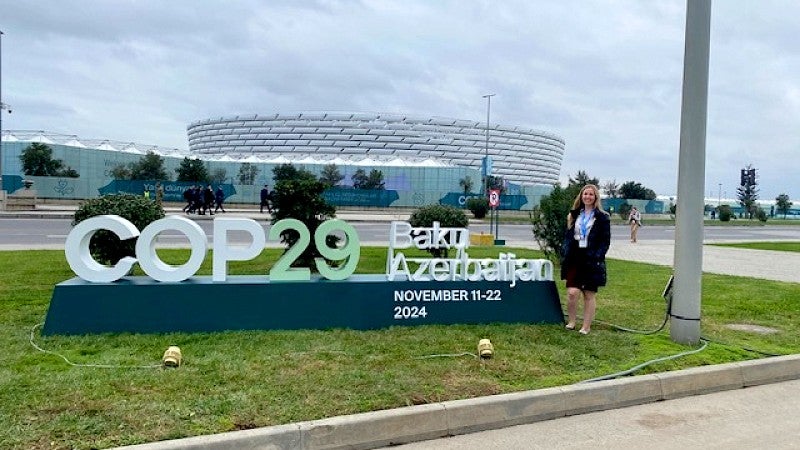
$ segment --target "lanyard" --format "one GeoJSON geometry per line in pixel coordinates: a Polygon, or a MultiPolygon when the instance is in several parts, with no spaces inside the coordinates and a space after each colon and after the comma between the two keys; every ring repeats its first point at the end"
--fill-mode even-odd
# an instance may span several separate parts
{"type": "Polygon", "coordinates": [[[579,226],[581,235],[581,239],[587,239],[587,228],[589,223],[592,219],[595,211],[593,210],[587,215],[583,209],[580,214],[579,221],[579,226]]]}

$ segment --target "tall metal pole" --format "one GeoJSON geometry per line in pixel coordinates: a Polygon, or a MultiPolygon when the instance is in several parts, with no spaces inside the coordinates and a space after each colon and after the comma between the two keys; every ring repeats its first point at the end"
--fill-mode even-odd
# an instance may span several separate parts
{"type": "Polygon", "coordinates": [[[678,206],[676,214],[676,231],[674,261],[674,291],[671,314],[670,329],[671,339],[677,343],[696,344],[700,338],[702,271],[703,204],[707,111],[711,0],[687,0],[684,67],[681,116],[678,182],[678,206]]]}
{"type": "MultiPolygon", "coordinates": [[[[2,166],[3,159],[2,150],[2,137],[3,133],[2,122],[2,116],[6,106],[2,101],[2,37],[4,34],[0,29],[0,197],[2,197],[2,193],[4,190],[3,180],[2,175],[3,175],[2,166]]],[[[5,206],[4,198],[2,198],[3,204],[5,206]]]]}
{"type": "Polygon", "coordinates": [[[719,210],[721,206],[721,201],[722,193],[721,189],[722,183],[718,183],[718,206],[717,210],[718,220],[719,218],[719,210]]]}
{"type": "Polygon", "coordinates": [[[487,115],[485,143],[485,155],[483,167],[483,186],[482,188],[484,197],[488,197],[488,187],[489,189],[488,180],[489,174],[488,158],[489,154],[488,150],[489,146],[489,138],[490,116],[491,97],[495,96],[497,94],[489,94],[481,96],[487,99],[487,115]]]}

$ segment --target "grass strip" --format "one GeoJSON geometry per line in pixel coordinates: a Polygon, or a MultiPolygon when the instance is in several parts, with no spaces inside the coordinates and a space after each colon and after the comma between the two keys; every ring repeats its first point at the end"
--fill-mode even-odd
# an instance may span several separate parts
{"type": "MultiPolygon", "coordinates": [[[[28,343],[32,328],[43,321],[54,285],[73,276],[61,251],[0,252],[0,330],[0,449],[45,449],[100,448],[252,428],[390,408],[564,385],[624,370],[647,361],[688,350],[670,340],[668,329],[650,336],[621,332],[608,325],[596,324],[588,337],[555,325],[506,324],[397,327],[368,331],[345,330],[251,331],[185,334],[108,334],[88,336],[34,336],[37,344],[78,364],[143,367],[159,363],[166,346],[179,345],[184,353],[184,365],[178,369],[144,368],[102,368],[71,366],[58,356],[39,352],[28,343]],[[432,356],[475,352],[479,338],[492,339],[496,356],[484,364],[470,356],[432,356]]],[[[715,341],[704,352],[646,367],[643,374],[761,357],[743,347],[779,354],[796,353],[800,348],[796,331],[800,325],[800,284],[703,274],[703,333],[715,341]],[[758,334],[729,328],[730,323],[775,327],[776,333],[758,334]]],[[[608,264],[610,284],[598,294],[598,320],[631,328],[654,329],[663,321],[665,302],[660,296],[670,268],[611,259],[608,264]]],[[[235,275],[267,273],[282,251],[268,248],[255,260],[231,263],[229,273],[235,275]]],[[[357,273],[383,273],[386,248],[363,248],[357,273]]],[[[500,248],[470,248],[471,257],[494,257],[500,252],[512,251],[520,258],[541,257],[535,250],[500,248]]],[[[186,250],[159,250],[160,257],[177,264],[188,259],[186,250]]],[[[210,274],[212,257],[208,256],[200,274],[210,274]]]]}
{"type": "Polygon", "coordinates": [[[763,242],[732,243],[718,243],[713,245],[724,247],[728,247],[759,250],[779,251],[792,252],[800,252],[800,242],[788,242],[784,241],[776,242],[768,242],[763,242]]]}

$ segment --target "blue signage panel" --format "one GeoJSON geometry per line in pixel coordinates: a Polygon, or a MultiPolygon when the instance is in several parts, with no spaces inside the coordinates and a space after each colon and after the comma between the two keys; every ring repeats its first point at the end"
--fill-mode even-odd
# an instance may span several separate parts
{"type": "MultiPolygon", "coordinates": [[[[515,194],[513,195],[500,195],[500,203],[497,209],[504,210],[520,210],[528,201],[527,196],[515,194]]],[[[453,206],[459,208],[464,208],[468,199],[472,197],[484,197],[480,194],[467,194],[456,192],[450,192],[439,200],[439,204],[453,206]]]]}
{"type": "Polygon", "coordinates": [[[232,276],[224,283],[215,283],[207,276],[194,277],[180,283],[157,282],[148,277],[127,277],[113,283],[91,283],[75,278],[58,284],[55,288],[43,330],[43,335],[119,332],[143,333],[208,332],[232,330],[311,329],[346,328],[364,330],[400,325],[514,323],[563,323],[563,314],[554,281],[520,281],[512,288],[508,282],[490,281],[463,282],[387,281],[385,275],[356,275],[341,281],[318,279],[300,282],[270,282],[266,276],[232,276]]]}
{"type": "Polygon", "coordinates": [[[375,207],[387,207],[400,198],[397,190],[371,189],[328,188],[322,195],[327,203],[337,206],[352,206],[375,207]]]}
{"type": "MultiPolygon", "coordinates": [[[[146,180],[114,180],[106,185],[98,189],[100,195],[127,193],[127,194],[142,195],[146,189],[151,193],[151,198],[155,198],[156,182],[161,183],[163,190],[163,201],[174,202],[184,202],[183,193],[186,189],[194,185],[201,185],[201,183],[146,180]]],[[[236,194],[236,189],[232,184],[224,183],[223,184],[213,183],[202,183],[203,189],[209,184],[215,189],[221,186],[225,199],[236,194]]]]}

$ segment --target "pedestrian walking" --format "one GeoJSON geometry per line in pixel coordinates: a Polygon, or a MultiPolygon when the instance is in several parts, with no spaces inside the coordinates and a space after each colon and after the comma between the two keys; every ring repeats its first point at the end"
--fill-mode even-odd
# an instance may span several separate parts
{"type": "Polygon", "coordinates": [[[215,195],[211,185],[209,184],[203,192],[202,194],[203,204],[203,210],[205,214],[206,210],[210,215],[214,215],[214,211],[212,209],[215,199],[215,195]]]}
{"type": "Polygon", "coordinates": [[[267,207],[269,213],[272,213],[272,194],[269,190],[266,183],[260,192],[260,212],[263,213],[264,207],[267,207]]]}
{"type": "Polygon", "coordinates": [[[630,227],[630,240],[633,244],[637,242],[637,236],[638,230],[641,225],[641,214],[637,207],[633,206],[630,212],[628,219],[630,227]]]}
{"type": "Polygon", "coordinates": [[[224,200],[225,200],[225,196],[223,191],[221,187],[218,186],[218,187],[215,193],[215,200],[216,206],[214,212],[216,212],[221,209],[224,214],[226,212],[223,206],[224,200]]]}

